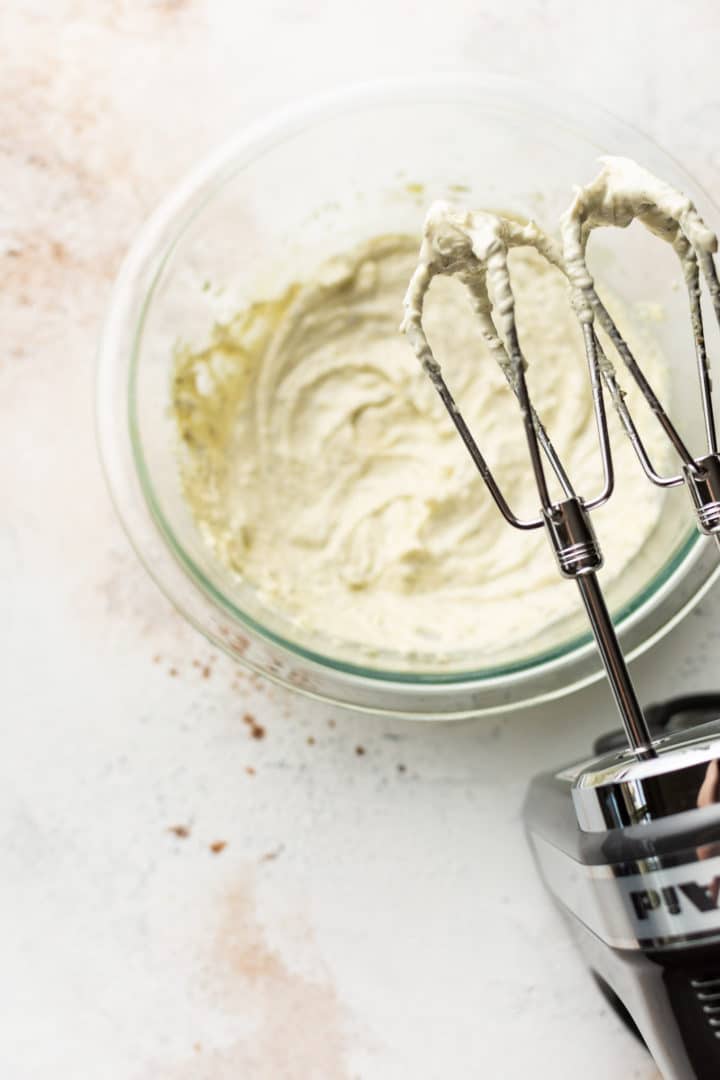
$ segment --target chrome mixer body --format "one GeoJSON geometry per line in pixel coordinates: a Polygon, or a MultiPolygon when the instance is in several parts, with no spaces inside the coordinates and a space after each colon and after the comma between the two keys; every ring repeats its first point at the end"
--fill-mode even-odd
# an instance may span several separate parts
{"type": "Polygon", "coordinates": [[[629,1027],[643,1039],[667,1080],[715,1080],[720,1074],[720,720],[698,724],[705,716],[720,714],[720,694],[663,705],[661,722],[652,725],[654,757],[642,760],[625,748],[534,779],[524,807],[526,831],[544,883],[560,909],[603,993],[629,1027]],[[668,717],[682,717],[676,731],[668,731],[668,717]]]}

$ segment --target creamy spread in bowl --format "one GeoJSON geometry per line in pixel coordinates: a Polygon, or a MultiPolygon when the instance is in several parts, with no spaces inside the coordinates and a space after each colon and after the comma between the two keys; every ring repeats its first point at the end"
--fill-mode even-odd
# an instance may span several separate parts
{"type": "MultiPolygon", "coordinates": [[[[398,331],[404,293],[416,263],[418,242],[414,237],[380,236],[323,264],[279,297],[257,302],[216,327],[205,347],[177,351],[171,403],[181,441],[180,465],[183,493],[204,538],[227,569],[254,589],[263,604],[305,631],[374,651],[443,656],[472,653],[488,656],[538,634],[577,610],[578,598],[559,577],[544,534],[515,533],[504,523],[408,344],[398,331]]],[[[510,255],[519,324],[533,400],[578,491],[600,487],[600,467],[582,339],[562,275],[533,252],[523,248],[510,255]]],[[[518,407],[491,353],[465,290],[456,280],[435,278],[425,306],[425,327],[452,391],[512,506],[532,516],[537,510],[518,407]]],[[[662,497],[641,475],[615,416],[610,416],[619,484],[610,505],[595,518],[607,565],[606,582],[621,574],[639,553],[657,523],[662,497]]],[[[641,363],[655,386],[665,388],[663,359],[649,337],[633,328],[641,363]]],[[[645,433],[651,451],[661,460],[665,450],[659,431],[650,426],[645,433]]],[[[612,300],[620,326],[631,323],[630,313],[612,300]]],[[[628,398],[631,408],[639,403],[639,390],[631,385],[628,398]]]]}

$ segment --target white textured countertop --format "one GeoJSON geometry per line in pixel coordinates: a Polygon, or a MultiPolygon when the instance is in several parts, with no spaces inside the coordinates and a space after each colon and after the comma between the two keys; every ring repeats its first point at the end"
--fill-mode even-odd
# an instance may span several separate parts
{"type": "MultiPolygon", "coordinates": [[[[720,94],[717,81],[718,6],[710,0],[677,5],[611,0],[603,5],[606,28],[584,45],[586,6],[565,0],[528,0],[492,5],[472,0],[411,4],[405,0],[165,0],[6,0],[0,11],[0,307],[4,348],[0,360],[0,564],[2,568],[0,818],[0,1076],[5,1080],[452,1080],[536,1077],[652,1078],[656,1069],[603,1003],[537,880],[520,826],[520,803],[531,773],[583,753],[597,732],[614,724],[604,687],[520,716],[447,728],[410,726],[342,715],[257,683],[212,650],[173,611],[140,568],[114,516],[97,461],[93,425],[93,365],[97,335],[114,273],[135,229],[173,181],[219,139],[278,103],[345,81],[420,70],[471,69],[485,56],[497,71],[543,77],[589,93],[657,137],[718,197],[720,190],[720,94]],[[264,729],[263,739],[242,719],[249,712],[264,729]]],[[[634,669],[645,701],[681,689],[718,688],[717,589],[691,618],[634,669]]]]}

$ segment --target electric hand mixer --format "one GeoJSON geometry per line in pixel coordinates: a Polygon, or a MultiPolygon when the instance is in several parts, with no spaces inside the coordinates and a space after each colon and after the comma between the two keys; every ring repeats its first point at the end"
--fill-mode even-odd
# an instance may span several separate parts
{"type": "Polygon", "coordinates": [[[625,731],[597,741],[596,758],[534,780],[525,807],[526,828],[545,884],[563,911],[603,991],[628,1024],[642,1036],[665,1077],[678,1080],[720,1077],[720,719],[698,724],[698,720],[720,715],[720,696],[690,697],[642,711],[597,576],[603,558],[589,516],[612,495],[614,477],[604,398],[607,390],[650,482],[665,487],[687,484],[701,532],[720,540],[720,467],[700,296],[701,271],[720,324],[720,287],[713,259],[716,241],[687,199],[628,161],[609,158],[596,182],[579,191],[562,224],[562,248],[538,228],[488,214],[455,212],[439,203],[429,211],[419,264],[407,292],[403,327],[504,519],[517,530],[545,529],[562,576],[577,583],[625,731]],[[597,293],[584,260],[590,230],[605,225],[627,225],[635,218],[672,244],[681,261],[688,290],[708,453],[694,457],[659,401],[597,293]],[[576,492],[529,397],[525,361],[515,321],[508,251],[528,245],[566,274],[583,335],[603,472],[602,490],[590,496],[576,492]],[[424,297],[435,274],[454,274],[466,285],[485,338],[518,401],[540,505],[539,516],[520,520],[507,502],[448,387],[422,327],[424,297]],[[660,422],[683,466],[676,476],[657,473],[639,434],[612,365],[597,338],[598,322],[660,422]],[[563,496],[553,500],[546,472],[548,465],[563,496]]]}

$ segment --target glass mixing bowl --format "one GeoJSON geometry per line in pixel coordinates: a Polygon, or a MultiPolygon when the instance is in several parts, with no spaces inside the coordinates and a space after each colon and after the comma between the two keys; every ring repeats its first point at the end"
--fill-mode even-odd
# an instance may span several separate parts
{"type": "MultiPolygon", "coordinates": [[[[691,195],[712,222],[717,209],[680,166],[640,133],[585,103],[569,103],[536,86],[482,77],[442,77],[388,82],[355,88],[292,108],[237,136],[206,162],[159,208],[140,234],[119,275],[101,343],[99,374],[99,431],[102,454],[115,504],[142,561],[167,596],[210,640],[259,673],[314,696],[359,709],[422,718],[451,718],[506,710],[558,696],[598,678],[602,669],[581,610],[532,640],[512,643],[491,657],[465,656],[411,659],[388,651],[366,657],[355,647],[302,631],[262,605],[251,588],[231,575],[202,540],[181,494],[177,457],[178,440],[169,406],[174,348],[178,341],[202,345],[216,320],[255,299],[274,296],[328,257],[381,233],[420,234],[425,208],[433,198],[461,199],[466,205],[510,210],[552,228],[569,199],[571,184],[592,178],[601,153],[629,155],[691,195]]],[[[667,494],[661,520],[638,559],[610,584],[607,594],[626,654],[636,656],[675,625],[718,574],[714,550],[695,532],[686,492],[667,494]]],[[[627,302],[655,300],[666,313],[653,332],[669,363],[673,414],[684,431],[696,430],[698,409],[686,299],[671,283],[678,278],[671,252],[636,229],[601,231],[593,240],[593,255],[607,285],[627,302]]]]}

